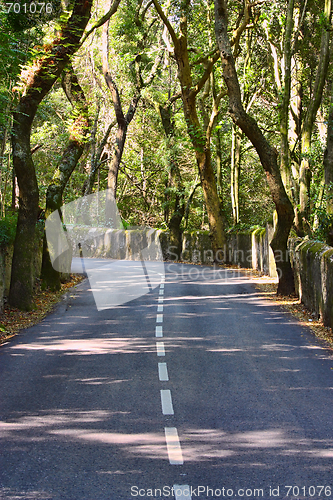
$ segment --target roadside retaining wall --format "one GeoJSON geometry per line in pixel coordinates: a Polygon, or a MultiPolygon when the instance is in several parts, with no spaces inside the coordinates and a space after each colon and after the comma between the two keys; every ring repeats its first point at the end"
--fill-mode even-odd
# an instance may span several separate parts
{"type": "Polygon", "coordinates": [[[309,310],[313,312],[314,316],[321,319],[325,326],[333,327],[333,248],[321,242],[308,240],[302,240],[299,238],[289,239],[289,248],[295,281],[295,288],[301,300],[309,310]]]}
{"type": "MultiPolygon", "coordinates": [[[[274,277],[276,276],[276,268],[273,253],[269,244],[273,234],[273,228],[267,224],[266,229],[262,228],[250,231],[227,235],[227,243],[221,254],[217,255],[217,261],[223,261],[225,254],[227,263],[243,268],[252,268],[274,277]]],[[[211,243],[208,232],[196,231],[197,232],[184,233],[182,241],[182,252],[179,257],[172,251],[176,249],[168,246],[168,232],[163,232],[163,254],[168,256],[175,260],[180,260],[184,262],[202,263],[203,264],[212,263],[214,259],[211,243]],[[169,252],[165,251],[169,248],[169,252]]]]}
{"type": "MultiPolygon", "coordinates": [[[[181,256],[175,253],[175,248],[170,246],[168,231],[150,229],[145,231],[135,230],[100,230],[88,229],[84,232],[82,228],[72,228],[71,237],[73,244],[73,255],[79,256],[78,244],[81,240],[84,256],[95,257],[106,257],[118,259],[141,260],[142,256],[141,252],[144,247],[150,245],[149,255],[143,255],[144,259],[153,260],[160,257],[158,241],[160,242],[164,259],[168,258],[172,260],[204,264],[213,262],[213,254],[208,232],[198,231],[183,234],[181,256]]],[[[333,327],[333,248],[320,242],[290,238],[289,243],[289,250],[294,274],[296,291],[302,301],[316,316],[321,318],[326,326],[333,327]]],[[[277,275],[273,253],[269,244],[273,234],[273,227],[267,225],[265,229],[261,228],[251,231],[227,235],[227,245],[217,260],[223,260],[225,254],[228,263],[241,268],[251,268],[273,277],[277,275]]],[[[3,306],[4,297],[8,294],[10,282],[12,248],[7,248],[0,247],[0,312],[3,306]]],[[[36,276],[40,276],[42,247],[40,241],[36,246],[36,255],[34,266],[36,276]]]]}
{"type": "Polygon", "coordinates": [[[5,249],[2,247],[0,247],[0,312],[2,311],[4,302],[5,288],[5,249]]]}

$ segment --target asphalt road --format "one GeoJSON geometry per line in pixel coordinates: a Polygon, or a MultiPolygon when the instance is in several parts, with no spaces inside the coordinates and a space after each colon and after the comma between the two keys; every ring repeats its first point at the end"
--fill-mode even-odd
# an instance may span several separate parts
{"type": "Polygon", "coordinates": [[[299,499],[333,498],[333,356],[288,314],[261,296],[248,279],[234,271],[189,265],[167,264],[165,282],[149,293],[119,307],[97,311],[88,282],[84,282],[40,324],[25,331],[0,349],[0,499],[105,500],[123,500],[157,498],[173,498],[177,500],[230,498],[299,499]]]}

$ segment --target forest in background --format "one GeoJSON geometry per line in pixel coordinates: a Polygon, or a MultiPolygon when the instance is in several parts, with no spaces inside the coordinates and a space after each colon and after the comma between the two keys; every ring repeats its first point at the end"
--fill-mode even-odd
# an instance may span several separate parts
{"type": "MultiPolygon", "coordinates": [[[[32,262],[35,238],[42,238],[45,217],[63,204],[98,190],[112,189],[125,227],[144,225],[169,230],[172,244],[179,248],[182,231],[206,230],[210,232],[214,253],[224,247],[227,231],[238,231],[272,222],[275,211],[276,229],[272,244],[275,256],[284,251],[290,234],[333,243],[333,143],[332,0],[228,0],[117,0],[101,2],[89,0],[55,1],[46,4],[17,2],[1,4],[0,24],[0,239],[3,246],[15,241],[9,303],[26,310],[33,306],[32,262]]],[[[51,268],[45,242],[42,275],[44,286],[59,287],[61,277],[51,268]]],[[[289,261],[283,263],[278,293],[293,293],[293,283],[289,261]]]]}

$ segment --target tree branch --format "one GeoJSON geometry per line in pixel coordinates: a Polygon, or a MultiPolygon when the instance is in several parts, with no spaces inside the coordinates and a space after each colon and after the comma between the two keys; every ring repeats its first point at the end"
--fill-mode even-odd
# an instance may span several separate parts
{"type": "Polygon", "coordinates": [[[113,0],[113,2],[109,10],[100,20],[95,23],[89,31],[85,34],[84,35],[80,43],[81,47],[85,41],[91,33],[99,27],[106,23],[116,12],[120,3],[121,0],[113,0]]]}
{"type": "Polygon", "coordinates": [[[172,26],[164,12],[161,7],[158,1],[159,0],[152,0],[154,5],[157,12],[167,29],[170,35],[175,47],[179,44],[179,40],[172,26]]]}
{"type": "Polygon", "coordinates": [[[108,33],[109,35],[109,20],[107,20],[103,27],[102,36],[102,69],[104,77],[106,84],[110,91],[112,96],[115,112],[118,124],[122,124],[125,119],[117,86],[112,77],[110,73],[108,60],[109,50],[108,33]]]}
{"type": "Polygon", "coordinates": [[[219,53],[220,52],[216,51],[214,56],[209,62],[206,67],[205,71],[203,75],[197,83],[192,91],[191,90],[192,95],[197,95],[203,87],[204,86],[212,71],[214,65],[217,61],[219,58],[219,53]]]}

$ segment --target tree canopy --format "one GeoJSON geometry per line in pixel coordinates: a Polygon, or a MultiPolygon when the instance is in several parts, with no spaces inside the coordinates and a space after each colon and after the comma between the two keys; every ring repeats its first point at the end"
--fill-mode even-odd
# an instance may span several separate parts
{"type": "MultiPolygon", "coordinates": [[[[13,4],[2,3],[0,13],[0,155],[1,218],[12,226],[18,215],[10,298],[12,304],[22,308],[32,308],[32,289],[31,256],[34,251],[33,236],[48,212],[83,195],[108,187],[112,188],[125,226],[144,225],[169,230],[172,243],[180,252],[182,231],[206,230],[210,233],[214,254],[223,251],[228,231],[236,231],[278,220],[272,246],[276,252],[285,249],[290,233],[333,243],[332,84],[332,0],[251,0],[184,0],[180,2],[163,0],[116,0],[102,4],[88,0],[59,1],[48,4],[25,4],[21,0],[13,4]]],[[[45,286],[58,285],[44,273],[45,286]]],[[[293,291],[290,283],[281,289],[281,294],[293,291]]],[[[291,270],[287,268],[282,272],[286,277],[291,270]]]]}

